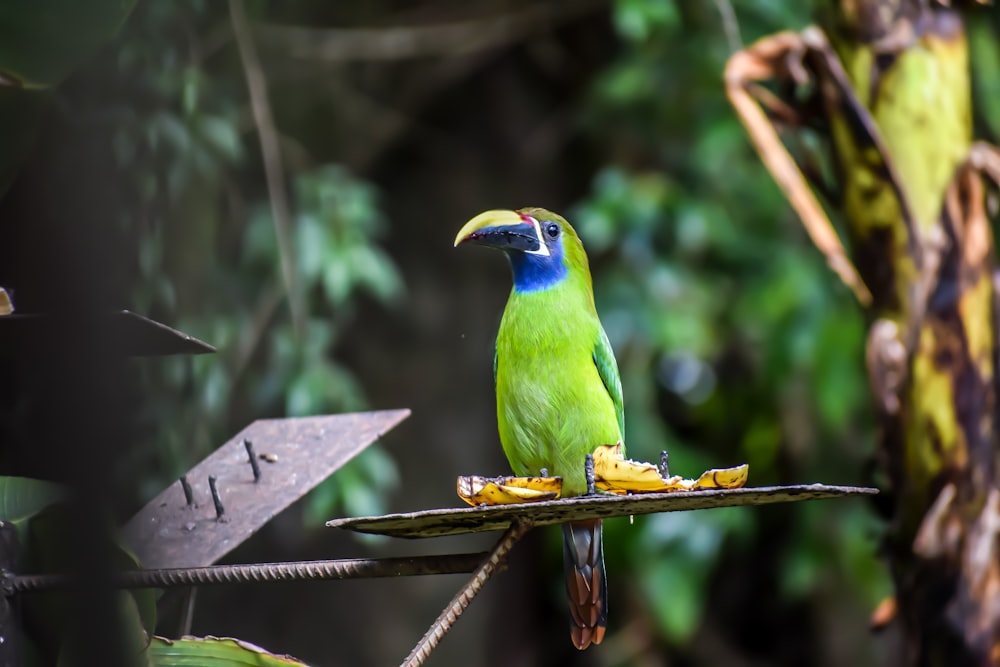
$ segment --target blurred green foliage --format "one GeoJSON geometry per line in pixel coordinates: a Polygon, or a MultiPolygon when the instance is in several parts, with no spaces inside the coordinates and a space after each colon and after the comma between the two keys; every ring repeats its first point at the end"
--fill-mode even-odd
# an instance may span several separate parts
{"type": "MultiPolygon", "coordinates": [[[[539,137],[537,155],[545,155],[547,87],[555,71],[573,69],[578,41],[614,39],[579,58],[584,93],[553,113],[562,134],[587,144],[592,163],[552,151],[549,180],[515,194],[556,197],[564,174],[577,201],[566,212],[589,248],[598,308],[622,369],[629,456],[653,462],[667,448],[673,472],[691,476],[711,467],[750,463],[750,483],[866,483],[875,436],[863,365],[864,324],[851,295],[828,269],[752,150],[722,91],[722,68],[731,51],[773,31],[802,28],[813,20],[814,3],[749,0],[685,3],[674,0],[615,0],[578,38],[520,37],[493,54],[389,63],[328,63],[318,56],[279,54],[267,65],[290,202],[294,257],[306,310],[302,328],[293,327],[257,132],[225,2],[142,2],[75,99],[91,102],[123,172],[119,225],[136,246],[133,308],[218,346],[217,355],[140,362],[143,436],[124,465],[141,485],[129,509],[151,496],[252,419],[364,409],[368,392],[416,401],[461,377],[453,338],[433,347],[423,335],[455,335],[457,321],[436,325],[467,279],[437,265],[462,218],[440,217],[435,192],[380,191],[373,172],[396,184],[455,178],[444,187],[470,215],[484,208],[556,202],[487,200],[512,191],[487,181],[485,164],[507,155],[495,145],[539,137]],[[361,375],[360,353],[388,340],[397,348],[370,352],[394,363],[388,378],[361,375]],[[400,313],[401,334],[376,336],[364,328],[387,312],[400,313]],[[490,116],[476,105],[477,80],[493,76],[490,116]],[[483,111],[445,128],[448,107],[483,111]],[[498,135],[478,144],[475,136],[492,130],[498,135]]],[[[811,640],[858,642],[865,636],[865,615],[891,587],[877,553],[880,524],[864,502],[830,502],[776,508],[714,510],[608,522],[604,546],[612,589],[611,631],[600,653],[603,664],[642,664],[641,650],[680,656],[678,664],[719,664],[698,647],[724,636],[748,654],[774,658],[780,651],[761,643],[799,641],[765,624],[809,616],[811,640]],[[644,649],[627,631],[636,625],[651,629],[644,649]]],[[[431,459],[402,479],[387,451],[375,445],[314,492],[304,513],[309,521],[382,512],[391,490],[465,473],[431,459]]],[[[466,19],[465,8],[389,2],[348,5],[299,0],[247,5],[252,22],[295,25],[376,26],[466,19]]],[[[974,21],[972,47],[980,137],[997,139],[997,19],[980,16],[974,21]]],[[[435,424],[441,442],[483,440],[493,424],[435,424]]],[[[868,643],[843,657],[844,665],[874,662],[868,643]]],[[[551,607],[563,611],[562,579],[549,576],[551,607]]],[[[549,563],[561,568],[558,532],[550,530],[549,563]]],[[[531,153],[506,170],[532,174],[531,153]]],[[[447,396],[478,391],[463,385],[447,396]]],[[[493,309],[486,301],[459,307],[493,309]]],[[[796,653],[780,664],[803,664],[796,653]]]]}
{"type": "Polygon", "coordinates": [[[99,0],[83,5],[72,0],[44,0],[40,2],[10,2],[0,4],[0,146],[4,147],[0,160],[0,194],[4,193],[34,142],[41,109],[48,98],[46,93],[63,80],[115,34],[134,6],[135,0],[99,0]]]}
{"type": "MultiPolygon", "coordinates": [[[[135,306],[217,346],[219,354],[200,357],[160,359],[143,362],[144,420],[152,441],[136,450],[135,469],[160,471],[143,477],[142,496],[149,497],[252,419],[269,416],[301,416],[365,409],[364,393],[353,373],[332,354],[342,330],[353,322],[357,299],[363,294],[389,307],[403,296],[403,285],[394,263],[377,244],[386,229],[375,187],[351,175],[342,165],[304,160],[287,170],[294,258],[307,308],[301,332],[292,323],[281,278],[278,240],[259,156],[259,140],[249,115],[242,62],[215,52],[230,40],[225,6],[194,0],[178,3],[143,3],[129,24],[115,58],[115,79],[139,88],[141,103],[130,108],[112,139],[120,164],[133,168],[132,207],[122,212],[122,226],[137,231],[139,250],[135,306]],[[194,32],[214,29],[216,44],[189,41],[194,32]]],[[[330,518],[336,506],[346,513],[378,513],[398,479],[392,461],[376,444],[312,493],[305,515],[314,523],[330,518]]]]}
{"type": "MultiPolygon", "coordinates": [[[[75,554],[62,548],[65,535],[72,530],[68,508],[69,488],[48,481],[22,477],[0,476],[0,521],[16,526],[15,538],[8,534],[4,541],[17,552],[7,556],[22,572],[47,573],[69,573],[76,571],[75,554]]],[[[56,590],[25,596],[19,600],[19,624],[11,630],[12,642],[25,665],[69,664],[73,642],[84,639],[72,629],[77,625],[72,615],[76,611],[71,594],[56,590]]],[[[144,651],[147,633],[151,634],[156,624],[158,591],[150,588],[116,592],[115,614],[120,631],[114,640],[120,643],[123,653],[134,655],[144,651]]],[[[131,570],[140,566],[135,557],[125,546],[111,536],[114,531],[93,531],[90,538],[99,542],[109,560],[109,571],[131,570]]]]}
{"type": "MultiPolygon", "coordinates": [[[[727,3],[704,3],[698,6],[618,0],[614,19],[625,48],[596,82],[584,117],[596,140],[618,150],[573,216],[597,266],[595,288],[600,312],[622,368],[626,400],[626,437],[632,457],[657,460],[650,443],[666,443],[673,471],[693,475],[707,467],[749,462],[751,483],[868,482],[875,432],[864,368],[864,322],[850,294],[829,271],[747,143],[743,130],[719,93],[728,44],[718,28],[726,19],[711,14],[727,3]]],[[[700,626],[709,586],[734,550],[747,563],[762,549],[758,511],[735,510],[654,517],[637,530],[606,530],[611,562],[626,554],[639,578],[634,582],[668,639],[684,644],[700,626]]],[[[805,504],[791,509],[773,564],[779,586],[769,603],[789,607],[814,599],[835,579],[860,615],[892,591],[888,574],[877,553],[880,525],[870,508],[860,503],[805,504]]],[[[987,139],[997,139],[996,89],[1000,85],[995,24],[979,14],[971,22],[971,54],[978,112],[987,139]]],[[[734,2],[744,41],[784,29],[798,29],[812,20],[814,8],[798,3],[734,2]]]]}
{"type": "MultiPolygon", "coordinates": [[[[722,69],[729,50],[714,4],[679,9],[672,1],[645,3],[626,0],[615,3],[616,26],[625,43],[620,57],[596,80],[585,118],[598,141],[629,150],[596,176],[592,191],[573,215],[598,267],[595,288],[599,309],[622,368],[626,405],[626,438],[632,457],[657,461],[657,442],[670,451],[672,471],[692,476],[709,467],[749,463],[752,484],[858,481],[874,441],[863,363],[864,327],[851,296],[828,270],[748,145],[742,128],[720,94],[722,69]]],[[[652,518],[636,530],[608,529],[609,560],[626,557],[640,577],[635,583],[670,641],[686,643],[701,623],[710,581],[733,549],[754,562],[756,510],[738,509],[652,518]]],[[[872,606],[891,590],[886,573],[875,557],[877,526],[861,502],[796,507],[790,513],[784,545],[773,564],[780,586],[776,604],[789,606],[812,596],[825,568],[836,567],[860,609],[872,606]]],[[[810,7],[787,3],[735,3],[744,38],[780,27],[796,28],[810,21],[810,7]]]]}

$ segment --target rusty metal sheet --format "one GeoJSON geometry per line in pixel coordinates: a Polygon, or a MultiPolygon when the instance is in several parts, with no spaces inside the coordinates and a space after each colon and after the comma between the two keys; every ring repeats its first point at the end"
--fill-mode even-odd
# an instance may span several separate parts
{"type": "Polygon", "coordinates": [[[718,489],[629,495],[625,496],[599,495],[530,503],[449,509],[438,509],[373,517],[335,519],[327,522],[327,526],[347,529],[358,532],[408,538],[422,538],[507,529],[515,519],[525,519],[536,525],[547,525],[579,520],[745,505],[758,505],[876,494],[878,489],[868,487],[836,486],[813,484],[804,485],[718,489]]]}
{"type": "MultiPolygon", "coordinates": [[[[107,337],[108,348],[124,356],[157,356],[179,354],[199,354],[215,352],[215,347],[196,338],[161,323],[127,310],[121,310],[95,316],[83,325],[93,327],[99,327],[103,335],[107,337]]],[[[0,351],[16,352],[30,346],[39,346],[65,344],[66,336],[71,336],[81,325],[78,316],[37,313],[20,314],[16,313],[0,317],[0,351]]]]}
{"type": "Polygon", "coordinates": [[[191,488],[194,504],[188,506],[181,480],[171,485],[149,503],[126,524],[123,533],[125,542],[146,568],[200,567],[212,564],[243,542],[271,519],[322,481],[408,416],[411,411],[403,409],[362,413],[255,421],[190,470],[185,476],[191,488]],[[260,479],[256,483],[244,439],[251,442],[258,460],[260,479]],[[209,479],[214,477],[224,512],[220,520],[210,491],[209,479]]]}

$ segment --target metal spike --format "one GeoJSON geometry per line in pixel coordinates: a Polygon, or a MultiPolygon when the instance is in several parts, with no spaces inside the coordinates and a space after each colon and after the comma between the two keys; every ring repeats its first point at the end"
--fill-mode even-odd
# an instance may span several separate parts
{"type": "Polygon", "coordinates": [[[179,480],[185,497],[186,504],[189,508],[194,506],[194,501],[193,490],[186,476],[187,475],[182,475],[179,480]]]}
{"type": "Polygon", "coordinates": [[[248,439],[244,439],[243,442],[245,448],[247,452],[248,457],[252,470],[255,483],[259,482],[261,476],[261,472],[252,442],[248,439]]]}
{"type": "Polygon", "coordinates": [[[210,489],[216,512],[216,519],[221,521],[224,517],[225,511],[220,494],[217,487],[217,477],[214,475],[209,475],[209,483],[210,489]]]}
{"type": "Polygon", "coordinates": [[[596,491],[595,472],[593,456],[591,453],[587,453],[585,459],[585,476],[587,484],[587,495],[595,495],[596,491]]]}

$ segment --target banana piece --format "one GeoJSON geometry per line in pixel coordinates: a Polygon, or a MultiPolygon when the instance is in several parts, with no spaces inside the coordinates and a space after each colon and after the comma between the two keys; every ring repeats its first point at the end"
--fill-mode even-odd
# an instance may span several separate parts
{"type": "Polygon", "coordinates": [[[14,306],[9,294],[3,287],[0,287],[0,317],[14,313],[14,306]]]}
{"type": "Polygon", "coordinates": [[[650,492],[663,490],[664,481],[655,465],[625,459],[622,454],[622,443],[611,445],[602,445],[596,448],[593,454],[596,486],[604,490],[619,493],[630,492],[650,492]]]}
{"type": "MultiPolygon", "coordinates": [[[[690,488],[711,488],[730,489],[739,488],[745,485],[748,479],[748,464],[742,464],[742,465],[729,468],[715,469],[711,469],[705,472],[696,480],[694,480],[690,488]]],[[[683,480],[686,482],[691,480],[683,480]]]]}
{"type": "Polygon", "coordinates": [[[472,506],[487,505],[512,504],[556,499],[560,496],[562,487],[562,477],[516,477],[512,476],[491,478],[479,476],[459,476],[457,480],[456,488],[458,496],[472,506]]]}
{"type": "MultiPolygon", "coordinates": [[[[669,478],[663,478],[655,465],[623,458],[621,442],[614,445],[603,445],[596,448],[593,455],[596,487],[604,491],[615,494],[662,492],[704,489],[730,489],[744,486],[748,478],[748,468],[746,464],[730,468],[708,470],[695,479],[687,479],[676,475],[669,478]]],[[[561,495],[562,477],[505,477],[459,476],[455,487],[460,498],[472,506],[511,504],[557,499],[561,495]]]]}
{"type": "Polygon", "coordinates": [[[744,464],[733,468],[713,469],[704,472],[696,479],[686,479],[676,475],[669,478],[662,478],[656,465],[625,459],[622,453],[622,443],[612,445],[601,445],[593,453],[596,487],[614,494],[661,492],[707,488],[718,488],[727,489],[743,487],[748,478],[748,466],[744,464]]]}

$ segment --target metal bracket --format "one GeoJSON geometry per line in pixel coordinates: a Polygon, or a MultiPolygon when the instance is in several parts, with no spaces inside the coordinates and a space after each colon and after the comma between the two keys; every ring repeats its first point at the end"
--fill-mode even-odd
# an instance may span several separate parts
{"type": "Polygon", "coordinates": [[[397,410],[312,417],[260,420],[251,424],[194,467],[179,481],[171,485],[151,501],[126,524],[123,533],[124,540],[145,568],[185,568],[211,565],[234,549],[280,512],[328,477],[409,415],[410,410],[397,410]],[[244,441],[249,441],[260,459],[259,476],[256,480],[244,441]],[[190,482],[191,502],[186,498],[184,481],[190,482]],[[215,478],[216,493],[210,493],[210,478],[215,478]]]}

